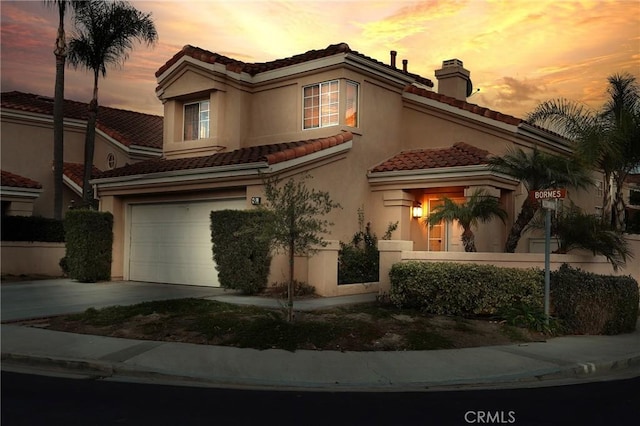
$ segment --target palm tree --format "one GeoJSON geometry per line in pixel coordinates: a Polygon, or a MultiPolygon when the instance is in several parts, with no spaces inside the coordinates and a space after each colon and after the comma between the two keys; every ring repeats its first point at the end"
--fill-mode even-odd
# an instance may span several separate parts
{"type": "Polygon", "coordinates": [[[624,223],[625,204],[623,194],[623,184],[628,175],[640,162],[640,92],[635,77],[629,74],[615,74],[608,78],[609,85],[608,90],[610,98],[599,112],[583,105],[564,99],[551,100],[544,102],[528,115],[527,120],[533,124],[549,128],[574,142],[574,150],[582,159],[603,172],[602,220],[611,223],[614,229],[622,230],[624,223]],[[612,209],[612,188],[615,182],[614,208],[612,209]]]}
{"type": "MultiPolygon", "coordinates": [[[[511,148],[501,157],[491,157],[488,161],[491,170],[514,177],[522,183],[527,191],[560,187],[566,187],[585,188],[592,184],[591,178],[583,163],[572,158],[567,158],[542,152],[535,146],[532,151],[526,152],[520,148],[511,148]]],[[[520,212],[512,226],[505,244],[505,252],[514,253],[523,232],[540,207],[538,203],[526,197],[523,202],[520,212]]]]}
{"type": "Polygon", "coordinates": [[[459,204],[447,197],[441,198],[442,203],[433,209],[433,211],[425,218],[424,222],[430,226],[434,226],[444,220],[448,222],[458,221],[459,225],[464,229],[461,238],[466,252],[476,252],[475,237],[471,227],[478,225],[478,222],[487,222],[494,217],[498,217],[504,222],[507,217],[507,213],[501,206],[497,198],[489,196],[482,190],[476,190],[465,203],[459,204]]]}
{"type": "MultiPolygon", "coordinates": [[[[622,234],[610,228],[610,224],[602,221],[600,217],[585,213],[573,203],[560,211],[552,221],[552,232],[558,239],[558,248],[553,252],[565,254],[573,250],[589,250],[595,255],[604,255],[615,270],[626,263],[627,258],[632,257],[627,241],[622,234]]],[[[545,229],[544,219],[532,220],[532,228],[545,229]]]]}
{"type": "Polygon", "coordinates": [[[122,1],[107,2],[92,0],[87,2],[84,7],[76,11],[75,20],[77,31],[69,45],[69,62],[76,68],[80,66],[92,71],[94,77],[93,96],[88,109],[88,118],[85,145],[83,187],[83,201],[87,206],[93,201],[93,197],[89,182],[92,170],[95,138],[95,129],[98,111],[98,82],[100,74],[105,78],[107,65],[116,65],[125,61],[128,57],[128,53],[133,47],[133,42],[137,41],[151,46],[156,42],[158,37],[156,29],[150,14],[142,13],[126,2],[122,1]]]}
{"type": "Polygon", "coordinates": [[[53,7],[57,6],[59,17],[59,23],[58,27],[54,53],[56,60],[56,71],[54,95],[54,110],[53,114],[54,126],[53,156],[54,182],[54,219],[62,219],[63,201],[63,172],[64,150],[64,74],[67,54],[66,35],[64,25],[64,21],[66,13],[68,7],[75,9],[82,7],[85,3],[81,1],[57,0],[44,0],[45,4],[53,7]]]}

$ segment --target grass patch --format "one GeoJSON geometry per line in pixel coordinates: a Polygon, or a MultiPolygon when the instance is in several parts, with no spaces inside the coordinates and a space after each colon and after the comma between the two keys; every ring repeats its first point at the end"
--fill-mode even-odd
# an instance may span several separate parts
{"type": "Polygon", "coordinates": [[[138,339],[184,342],[263,349],[277,348],[292,351],[301,349],[314,350],[365,351],[382,350],[433,350],[528,341],[527,331],[508,325],[502,326],[478,319],[427,315],[415,310],[398,308],[384,304],[373,303],[299,313],[295,322],[286,322],[283,309],[270,309],[192,298],[149,302],[128,306],[116,306],[100,309],[91,308],[80,314],[56,317],[47,319],[47,327],[54,330],[138,339]]]}
{"type": "Polygon", "coordinates": [[[411,350],[426,350],[449,349],[454,347],[453,342],[449,339],[436,332],[422,329],[413,329],[407,333],[406,337],[408,349],[411,350]]]}

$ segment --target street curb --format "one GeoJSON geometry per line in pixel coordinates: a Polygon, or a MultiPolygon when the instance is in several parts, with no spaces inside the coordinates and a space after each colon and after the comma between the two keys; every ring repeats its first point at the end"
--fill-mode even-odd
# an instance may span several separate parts
{"type": "Polygon", "coordinates": [[[549,380],[576,377],[582,377],[616,371],[640,366],[640,354],[623,359],[611,361],[591,362],[582,362],[559,371],[540,375],[535,377],[541,380],[549,380]]]}
{"type": "Polygon", "coordinates": [[[496,376],[478,379],[432,382],[391,383],[385,384],[351,383],[334,384],[301,382],[295,383],[285,383],[267,379],[263,380],[257,379],[235,381],[230,377],[203,378],[175,375],[161,371],[143,370],[122,363],[91,360],[8,353],[1,353],[2,369],[10,371],[12,367],[29,367],[53,374],[58,373],[77,374],[96,379],[113,379],[128,382],[165,384],[183,386],[210,387],[229,389],[299,391],[320,392],[324,391],[335,392],[406,392],[451,391],[509,388],[519,385],[527,385],[554,386],[556,381],[564,379],[597,377],[609,372],[616,372],[640,366],[640,354],[619,360],[590,363],[580,363],[559,368],[552,371],[537,374],[496,376]]]}

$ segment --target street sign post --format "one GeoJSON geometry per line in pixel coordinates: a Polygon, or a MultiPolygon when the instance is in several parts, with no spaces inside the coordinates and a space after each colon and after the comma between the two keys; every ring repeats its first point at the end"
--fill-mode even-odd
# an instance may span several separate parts
{"type": "Polygon", "coordinates": [[[550,241],[551,219],[551,210],[556,210],[557,206],[557,200],[566,197],[566,189],[547,189],[543,190],[532,190],[529,194],[532,200],[541,202],[542,207],[545,211],[545,282],[544,305],[544,311],[546,323],[549,324],[549,313],[550,309],[549,305],[550,291],[550,241]]]}

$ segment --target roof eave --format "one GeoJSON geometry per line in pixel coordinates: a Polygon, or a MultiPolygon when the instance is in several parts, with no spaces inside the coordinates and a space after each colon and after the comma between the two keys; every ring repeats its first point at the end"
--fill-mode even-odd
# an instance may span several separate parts
{"type": "Polygon", "coordinates": [[[511,133],[517,133],[518,126],[494,119],[444,103],[437,100],[431,99],[411,93],[403,92],[403,98],[433,108],[471,120],[495,127],[511,133]]]}
{"type": "Polygon", "coordinates": [[[27,188],[7,186],[0,186],[0,195],[4,197],[11,197],[24,198],[35,199],[39,197],[43,190],[42,188],[27,188]]]}
{"type": "Polygon", "coordinates": [[[220,180],[232,178],[240,178],[253,177],[263,174],[270,174],[322,160],[344,153],[352,148],[352,140],[312,153],[273,164],[263,161],[241,164],[193,169],[181,170],[124,176],[92,179],[90,183],[101,188],[114,188],[152,184],[163,184],[186,183],[204,180],[220,180]]]}
{"type": "Polygon", "coordinates": [[[573,149],[570,147],[571,142],[561,136],[532,125],[526,122],[521,122],[517,129],[518,135],[530,138],[564,152],[568,154],[572,153],[573,149]]]}
{"type": "Polygon", "coordinates": [[[511,186],[517,186],[518,180],[508,175],[492,171],[486,163],[481,165],[459,166],[433,168],[412,170],[403,170],[379,172],[373,172],[369,171],[367,175],[369,182],[372,186],[396,183],[417,183],[426,181],[460,180],[478,178],[490,178],[498,180],[511,186]]]}

